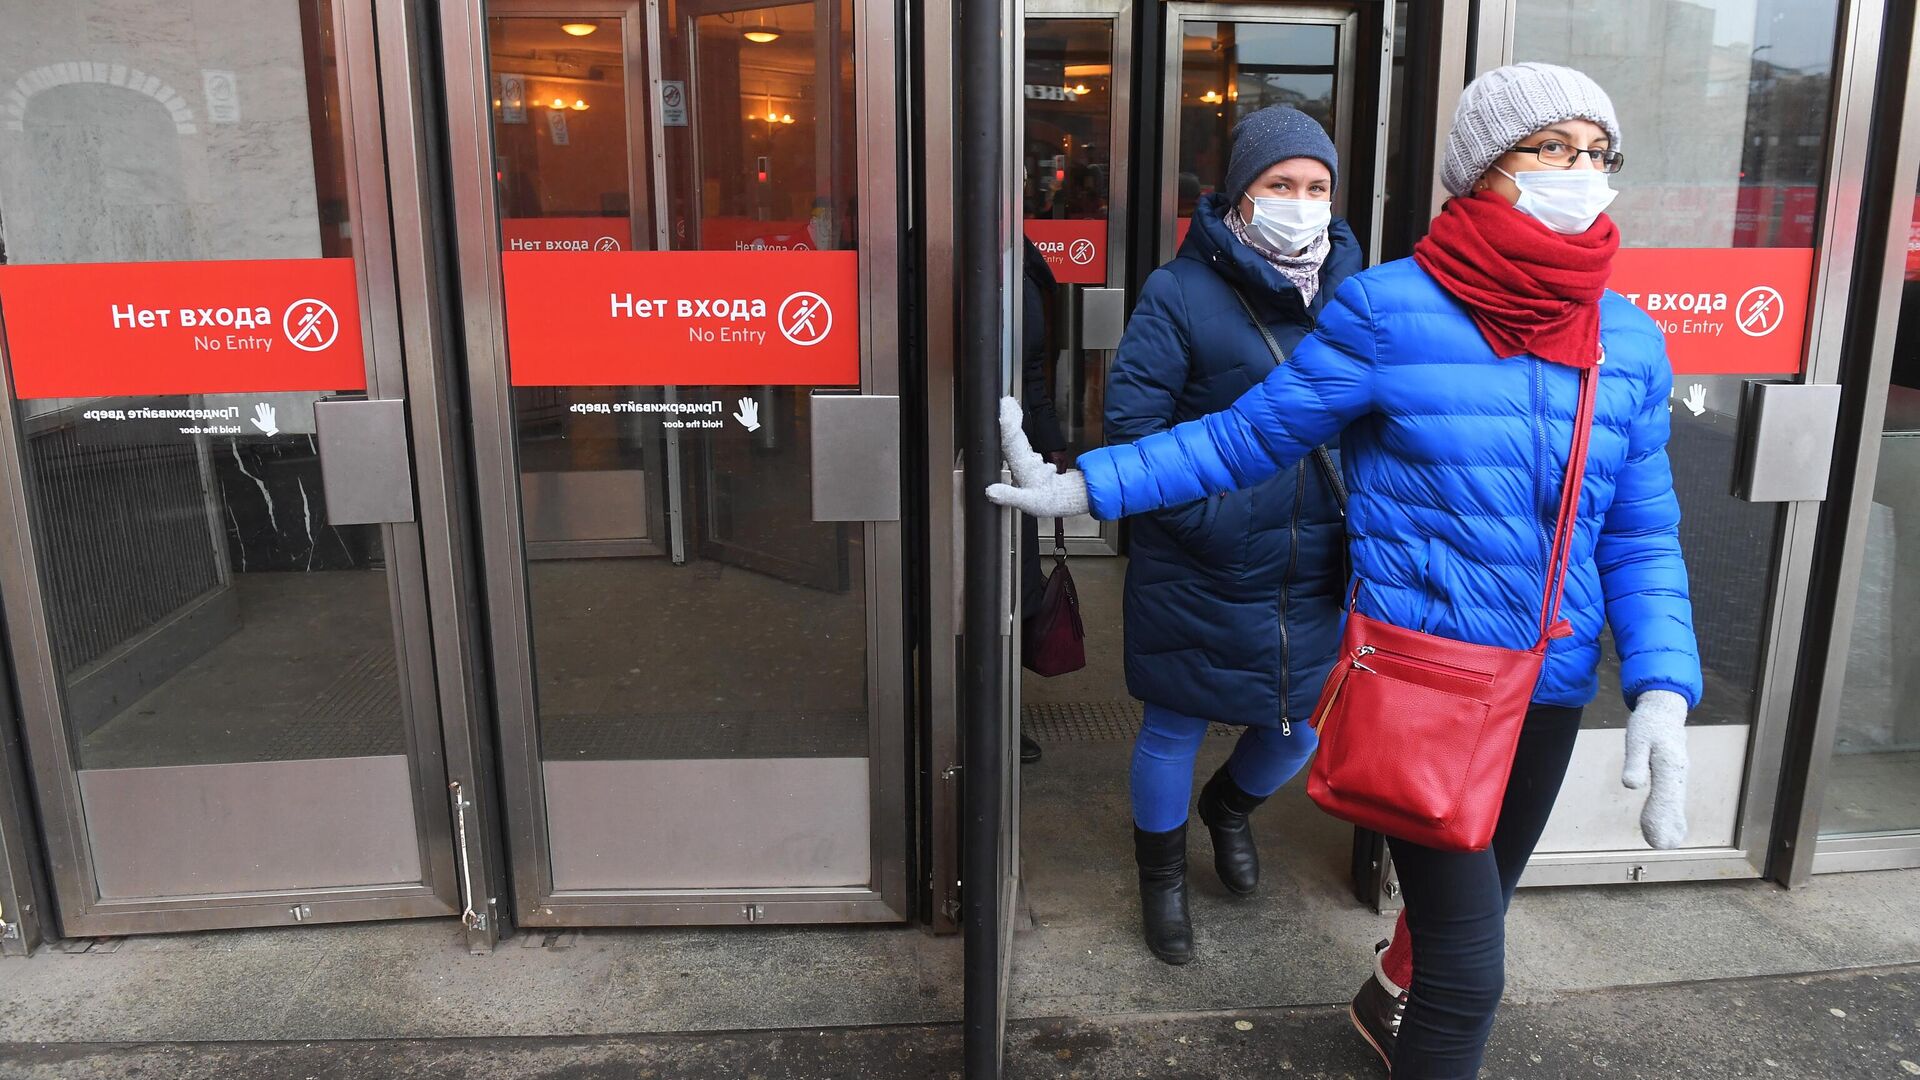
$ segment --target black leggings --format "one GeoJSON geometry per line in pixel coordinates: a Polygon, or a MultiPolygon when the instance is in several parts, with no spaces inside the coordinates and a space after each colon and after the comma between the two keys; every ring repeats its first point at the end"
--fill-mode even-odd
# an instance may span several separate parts
{"type": "Polygon", "coordinates": [[[1527,713],[1492,844],[1487,850],[1469,853],[1441,851],[1400,839],[1389,839],[1403,893],[1412,945],[1414,973],[1406,1010],[1393,1053],[1393,1080],[1471,1080],[1478,1075],[1491,1026],[1504,986],[1504,916],[1520,877],[1543,830],[1567,769],[1581,721],[1581,709],[1535,705],[1527,713]]]}

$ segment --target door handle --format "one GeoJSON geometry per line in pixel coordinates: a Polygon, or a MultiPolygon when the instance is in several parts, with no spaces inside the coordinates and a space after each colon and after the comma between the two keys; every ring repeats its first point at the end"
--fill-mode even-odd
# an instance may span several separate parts
{"type": "Polygon", "coordinates": [[[1753,379],[1743,384],[1732,494],[1739,499],[1759,503],[1807,501],[1820,502],[1827,498],[1842,388],[1833,384],[1800,384],[1753,379]]]}
{"type": "Polygon", "coordinates": [[[1118,348],[1126,323],[1125,294],[1124,289],[1111,287],[1084,287],[1080,291],[1082,297],[1081,314],[1081,348],[1103,351],[1118,348]]]}
{"type": "Polygon", "coordinates": [[[815,391],[810,394],[812,520],[817,521],[897,521],[900,517],[900,438],[899,397],[892,395],[869,395],[815,391]]]}
{"type": "Polygon", "coordinates": [[[314,403],[314,416],[328,523],[336,525],[412,522],[416,518],[405,404],[401,399],[323,400],[314,403]]]}

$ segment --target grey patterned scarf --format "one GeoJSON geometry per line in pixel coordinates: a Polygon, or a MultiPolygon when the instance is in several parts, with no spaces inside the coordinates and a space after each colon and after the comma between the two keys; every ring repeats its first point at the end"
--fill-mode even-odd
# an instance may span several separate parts
{"type": "Polygon", "coordinates": [[[1242,220],[1237,207],[1223,214],[1226,223],[1235,237],[1257,253],[1285,277],[1300,291],[1304,304],[1311,307],[1318,292],[1320,271],[1331,247],[1329,231],[1324,231],[1299,255],[1287,255],[1277,251],[1250,230],[1242,220]]]}

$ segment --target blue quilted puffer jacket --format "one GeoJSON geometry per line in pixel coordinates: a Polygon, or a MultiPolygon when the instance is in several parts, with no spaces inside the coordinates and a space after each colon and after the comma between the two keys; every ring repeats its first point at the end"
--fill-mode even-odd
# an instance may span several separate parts
{"type": "MultiPolygon", "coordinates": [[[[1276,728],[1309,717],[1338,645],[1344,537],[1336,497],[1316,464],[1308,460],[1256,485],[1141,516],[1131,524],[1124,604],[1126,681],[1131,696],[1194,718],[1276,728]]],[[[1272,353],[1234,292],[1240,290],[1286,353],[1299,346],[1340,284],[1364,266],[1360,246],[1345,221],[1335,220],[1313,303],[1252,248],[1235,237],[1223,217],[1231,204],[1217,192],[1201,201],[1177,257],[1148,277],[1118,349],[1105,389],[1104,430],[1108,443],[1129,443],[1228,406],[1275,368],[1272,353]]]]}
{"type": "MultiPolygon", "coordinates": [[[[1462,306],[1410,258],[1375,267],[1349,279],[1293,356],[1226,409],[1127,445],[1101,448],[1080,457],[1096,518],[1116,518],[1261,483],[1339,434],[1349,502],[1348,529],[1361,613],[1405,627],[1481,644],[1523,649],[1536,644],[1549,550],[1578,398],[1578,371],[1531,357],[1496,358],[1462,306]]],[[[1672,377],[1662,335],[1650,319],[1624,298],[1609,291],[1601,301],[1603,351],[1594,425],[1562,615],[1572,623],[1573,636],[1553,642],[1534,702],[1578,708],[1595,697],[1602,628],[1609,626],[1623,662],[1622,679],[1628,707],[1646,690],[1671,690],[1697,705],[1702,681],[1679,533],[1679,509],[1666,450],[1672,377]]]]}

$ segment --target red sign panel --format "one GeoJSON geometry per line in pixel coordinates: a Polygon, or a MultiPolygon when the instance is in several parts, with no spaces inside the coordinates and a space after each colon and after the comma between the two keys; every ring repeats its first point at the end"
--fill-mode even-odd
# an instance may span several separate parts
{"type": "Polygon", "coordinates": [[[354,265],[350,257],[282,260],[0,266],[0,304],[3,308],[17,399],[365,389],[366,377],[354,265]]]}
{"type": "Polygon", "coordinates": [[[1615,257],[1610,286],[1647,312],[1665,332],[1669,357],[1675,374],[1797,374],[1801,372],[1814,250],[1812,248],[1620,248],[1615,257]]]}
{"type": "Polygon", "coordinates": [[[1106,280],[1108,222],[1103,219],[1024,219],[1024,233],[1044,257],[1056,280],[1062,283],[1104,285],[1106,280]]]}
{"type": "Polygon", "coordinates": [[[507,251],[616,251],[630,249],[631,222],[625,217],[576,217],[508,218],[501,220],[502,250],[507,251]]]}
{"type": "Polygon", "coordinates": [[[854,385],[860,381],[860,331],[857,253],[851,252],[703,252],[505,253],[503,259],[511,383],[520,386],[729,385],[854,385]]]}

